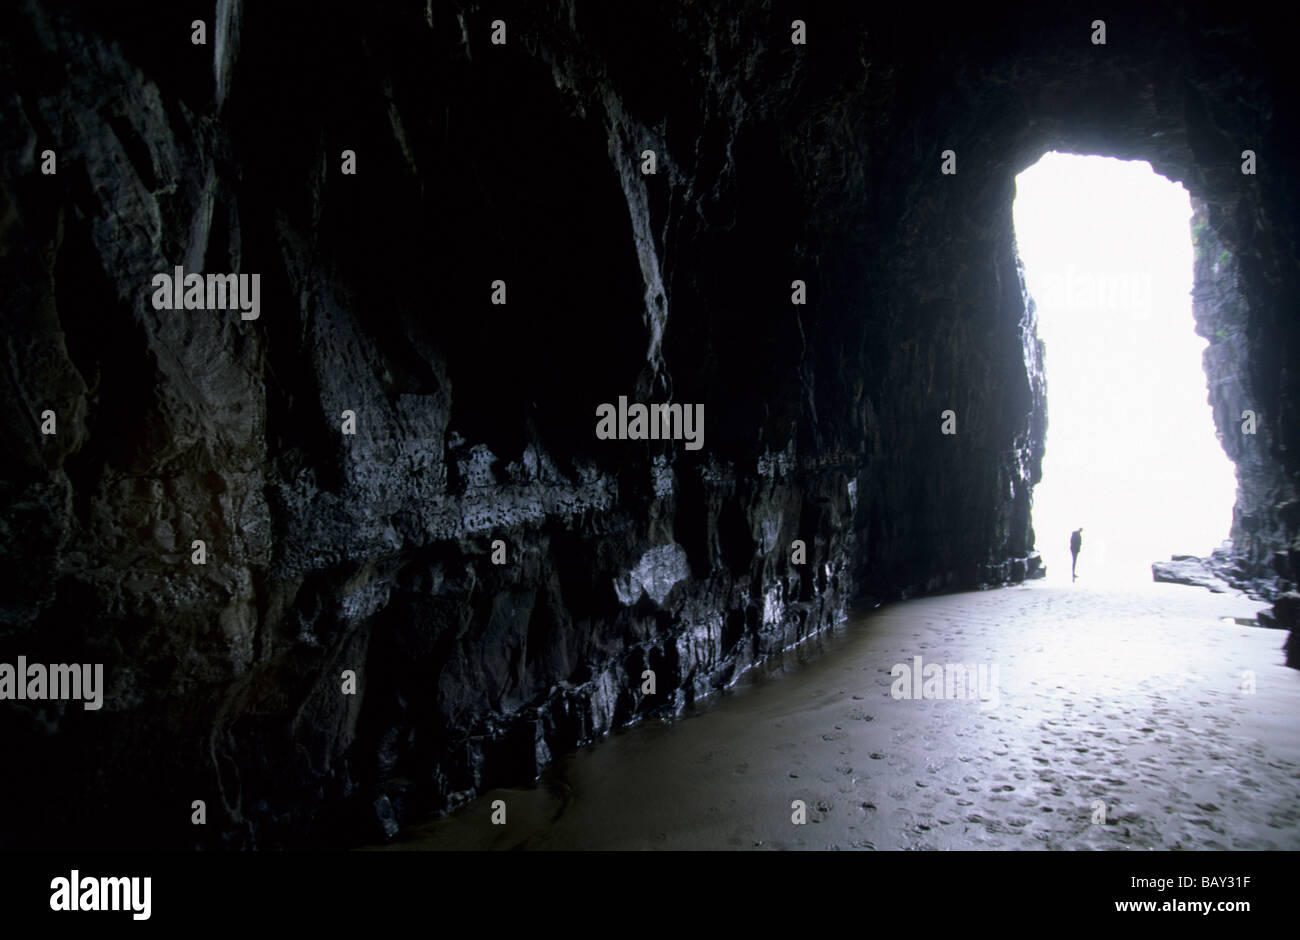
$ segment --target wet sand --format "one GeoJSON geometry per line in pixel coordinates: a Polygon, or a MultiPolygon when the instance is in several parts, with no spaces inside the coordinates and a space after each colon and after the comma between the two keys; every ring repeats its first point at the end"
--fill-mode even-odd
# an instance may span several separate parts
{"type": "Polygon", "coordinates": [[[452,814],[406,828],[389,850],[466,849],[1298,849],[1300,842],[1300,673],[1282,666],[1285,633],[1223,620],[1252,617],[1263,604],[1180,585],[1093,586],[1037,584],[902,602],[856,617],[674,724],[648,723],[557,759],[531,788],[492,790],[452,814]],[[891,667],[919,655],[925,663],[998,665],[997,707],[970,700],[893,699],[891,667]],[[506,802],[507,824],[491,824],[493,800],[506,802]],[[794,800],[807,804],[807,824],[791,823],[794,800]],[[1106,803],[1106,823],[1093,823],[1096,800],[1106,803]],[[1242,691],[1246,671],[1254,673],[1255,693],[1242,691]]]}

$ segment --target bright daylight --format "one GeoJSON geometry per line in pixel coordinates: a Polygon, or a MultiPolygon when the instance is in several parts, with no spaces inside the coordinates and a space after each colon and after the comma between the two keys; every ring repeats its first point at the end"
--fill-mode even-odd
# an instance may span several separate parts
{"type": "Polygon", "coordinates": [[[1072,531],[1083,527],[1078,582],[1151,580],[1150,563],[1176,553],[1206,555],[1229,534],[1235,490],[1234,469],[1216,439],[1201,360],[1206,341],[1195,334],[1191,306],[1192,263],[1191,208],[1187,190],[1152,171],[1150,164],[1051,152],[1018,177],[1014,216],[1018,245],[1039,317],[1039,335],[1046,347],[1048,425],[1042,483],[1034,489],[1033,525],[1050,581],[1070,581],[1072,531]]]}

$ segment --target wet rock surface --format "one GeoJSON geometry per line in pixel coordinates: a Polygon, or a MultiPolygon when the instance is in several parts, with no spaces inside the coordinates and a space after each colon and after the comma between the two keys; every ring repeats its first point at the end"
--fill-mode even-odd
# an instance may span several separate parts
{"type": "Polygon", "coordinates": [[[1149,160],[1200,198],[1210,231],[1231,257],[1197,316],[1216,336],[1206,362],[1219,430],[1244,476],[1232,535],[1247,574],[1296,570],[1296,308],[1295,166],[1270,155],[1267,186],[1240,175],[1240,150],[1293,153],[1286,32],[1170,5],[1115,20],[1126,38],[1099,57],[1077,10],[827,11],[810,21],[810,47],[790,45],[790,12],[759,2],[719,11],[705,4],[393,4],[338,18],[309,5],[21,3],[0,10],[0,304],[10,385],[0,417],[7,467],[0,485],[0,661],[104,662],[108,685],[103,713],[6,702],[0,733],[26,770],[0,784],[4,804],[47,810],[7,817],[0,843],[271,847],[360,841],[535,773],[557,754],[650,714],[675,714],[753,665],[841,620],[853,597],[890,598],[1032,578],[1031,489],[1039,477],[1046,417],[1042,354],[1011,231],[1013,176],[1050,147],[1149,160]],[[260,272],[262,317],[152,308],[149,278],[182,263],[187,270],[260,272]],[[705,404],[705,446],[596,439],[594,409],[618,398],[705,404]],[[1242,406],[1263,416],[1257,438],[1230,444],[1242,406]],[[207,801],[208,826],[188,825],[193,799],[207,801]],[[189,44],[195,18],[209,21],[209,45],[189,44]],[[958,176],[938,174],[945,148],[957,151],[958,176]],[[504,47],[489,42],[495,18],[509,23],[504,47]],[[45,148],[57,152],[58,175],[39,172],[45,148]],[[340,173],[343,150],[356,150],[358,175],[340,173]],[[59,416],[56,436],[38,431],[46,408],[59,416]],[[191,564],[192,540],[206,541],[207,564],[191,564]],[[357,695],[340,694],[343,671],[356,672],[357,695]],[[656,151],[657,174],[641,174],[642,151],[656,151]],[[956,412],[957,434],[939,433],[944,410],[956,412]],[[805,281],[807,305],[790,303],[794,279],[805,281]],[[644,670],[657,673],[657,694],[640,693],[644,670]]]}
{"type": "MultiPolygon", "coordinates": [[[[1238,486],[1230,539],[1205,562],[1217,577],[1255,596],[1274,599],[1294,590],[1300,575],[1300,514],[1294,460],[1287,452],[1295,446],[1296,421],[1294,391],[1283,375],[1246,367],[1252,361],[1276,362],[1277,351],[1251,346],[1271,330],[1258,322],[1271,314],[1248,312],[1248,280],[1257,260],[1241,257],[1221,238],[1205,203],[1193,199],[1194,279],[1193,310],[1198,332],[1211,343],[1202,357],[1219,440],[1236,467],[1238,486]]],[[[1293,628],[1284,604],[1270,618],[1276,625],[1293,628]]]]}
{"type": "Polygon", "coordinates": [[[1154,581],[1205,587],[1214,593],[1227,593],[1234,590],[1230,581],[1236,573],[1230,570],[1233,563],[1230,543],[1226,543],[1206,558],[1187,555],[1175,555],[1167,562],[1153,562],[1151,568],[1154,581]]]}

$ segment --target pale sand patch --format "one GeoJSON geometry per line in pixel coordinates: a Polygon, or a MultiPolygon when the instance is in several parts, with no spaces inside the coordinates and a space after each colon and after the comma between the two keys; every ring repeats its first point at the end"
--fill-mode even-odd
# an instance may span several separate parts
{"type": "Polygon", "coordinates": [[[396,849],[536,848],[541,849],[1114,849],[1298,849],[1300,839],[1300,672],[1283,667],[1284,632],[1222,622],[1224,617],[1252,617],[1262,604],[1181,585],[1098,586],[1042,584],[913,600],[856,617],[770,674],[723,695],[701,713],[671,725],[645,724],[557,760],[534,788],[491,791],[455,813],[404,830],[396,849]],[[999,704],[985,711],[972,701],[892,699],[890,668],[919,655],[927,662],[999,665],[999,704]],[[490,825],[491,801],[506,800],[508,825],[490,825]],[[792,800],[806,801],[809,824],[791,824],[792,800]],[[1091,823],[1095,799],[1107,806],[1107,824],[1091,823]],[[1245,671],[1255,673],[1255,694],[1241,691],[1245,671]]]}

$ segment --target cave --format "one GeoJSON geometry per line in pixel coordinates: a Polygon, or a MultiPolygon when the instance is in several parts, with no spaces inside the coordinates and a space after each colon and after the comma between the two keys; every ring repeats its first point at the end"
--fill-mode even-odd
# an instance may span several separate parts
{"type": "Polygon", "coordinates": [[[112,4],[21,0],[0,10],[0,253],[8,372],[2,418],[0,663],[103,664],[103,705],[0,700],[0,740],[22,770],[0,777],[0,846],[231,850],[374,844],[500,788],[521,785],[616,730],[682,714],[864,609],[944,595],[1005,596],[1044,570],[1030,511],[1042,471],[1050,387],[1012,219],[1016,177],[1050,151],[1142,161],[1189,191],[1197,217],[1194,310],[1216,429],[1238,479],[1228,544],[1206,563],[1233,590],[1266,603],[1270,649],[1295,667],[1300,559],[1299,205],[1291,31],[1260,9],[1204,4],[825,7],[769,2],[388,2],[332,11],[300,0],[112,4]],[[152,278],[175,270],[260,277],[259,311],[155,308],[152,278]],[[638,424],[633,404],[702,414],[698,448],[665,409],[638,424]],[[600,409],[629,405],[617,435],[598,434],[600,409]]]}

